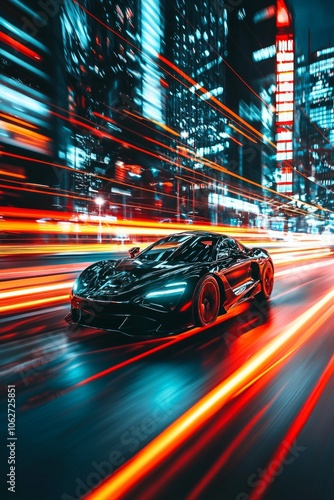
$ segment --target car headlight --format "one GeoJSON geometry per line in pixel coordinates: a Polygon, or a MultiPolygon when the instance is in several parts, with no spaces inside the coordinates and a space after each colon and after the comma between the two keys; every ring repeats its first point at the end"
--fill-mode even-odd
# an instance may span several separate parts
{"type": "Polygon", "coordinates": [[[173,310],[186,288],[187,284],[186,282],[177,282],[168,284],[159,289],[153,290],[144,295],[142,304],[154,307],[155,306],[159,309],[169,310],[173,310]]]}
{"type": "Polygon", "coordinates": [[[161,290],[152,291],[146,295],[145,294],[145,298],[155,298],[159,297],[170,296],[176,294],[182,294],[184,291],[186,287],[186,283],[185,282],[182,282],[178,283],[168,284],[161,290]]]}

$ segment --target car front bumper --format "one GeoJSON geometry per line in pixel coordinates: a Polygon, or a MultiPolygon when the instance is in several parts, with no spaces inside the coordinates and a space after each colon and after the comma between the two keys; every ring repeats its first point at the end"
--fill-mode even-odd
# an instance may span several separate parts
{"type": "Polygon", "coordinates": [[[148,307],[137,304],[95,301],[75,296],[73,296],[71,302],[71,308],[65,319],[69,324],[74,324],[103,330],[118,331],[131,336],[145,336],[152,337],[162,335],[168,335],[176,332],[182,330],[184,325],[181,317],[176,317],[172,312],[157,311],[148,307]]]}

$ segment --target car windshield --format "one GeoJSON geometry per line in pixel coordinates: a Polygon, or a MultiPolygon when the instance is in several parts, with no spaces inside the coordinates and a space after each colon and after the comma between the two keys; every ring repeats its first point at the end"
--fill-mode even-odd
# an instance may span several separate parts
{"type": "Polygon", "coordinates": [[[208,261],[212,260],[213,248],[217,238],[192,236],[193,235],[174,235],[160,240],[146,249],[135,258],[142,261],[148,260],[153,261],[168,261],[195,262],[208,261]]]}

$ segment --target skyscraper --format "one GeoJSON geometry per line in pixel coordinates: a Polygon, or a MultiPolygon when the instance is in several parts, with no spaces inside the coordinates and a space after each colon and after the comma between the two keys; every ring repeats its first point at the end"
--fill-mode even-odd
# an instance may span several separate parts
{"type": "Polygon", "coordinates": [[[1,176],[7,185],[4,195],[5,203],[31,206],[46,199],[42,193],[46,192],[50,182],[55,181],[54,171],[44,163],[53,158],[56,150],[53,134],[53,126],[52,105],[54,94],[52,82],[54,75],[53,67],[50,63],[50,56],[53,46],[53,38],[46,36],[46,25],[51,33],[53,29],[50,17],[44,9],[38,10],[34,9],[34,2],[27,0],[20,2],[12,0],[3,3],[0,21],[0,57],[1,73],[0,77],[1,153],[1,176]],[[25,181],[27,186],[21,187],[25,181]]]}

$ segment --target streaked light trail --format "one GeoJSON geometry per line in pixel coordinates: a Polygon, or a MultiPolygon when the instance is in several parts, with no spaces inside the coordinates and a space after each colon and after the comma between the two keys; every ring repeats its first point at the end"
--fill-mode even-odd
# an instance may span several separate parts
{"type": "Polygon", "coordinates": [[[278,336],[251,358],[239,369],[210,392],[172,424],[133,458],[87,497],[90,500],[119,499],[133,487],[139,479],[149,473],[171,453],[180,446],[211,417],[223,406],[255,376],[256,377],[261,369],[304,327],[316,316],[321,316],[321,312],[325,310],[334,298],[334,287],[326,295],[303,314],[278,336]]]}

